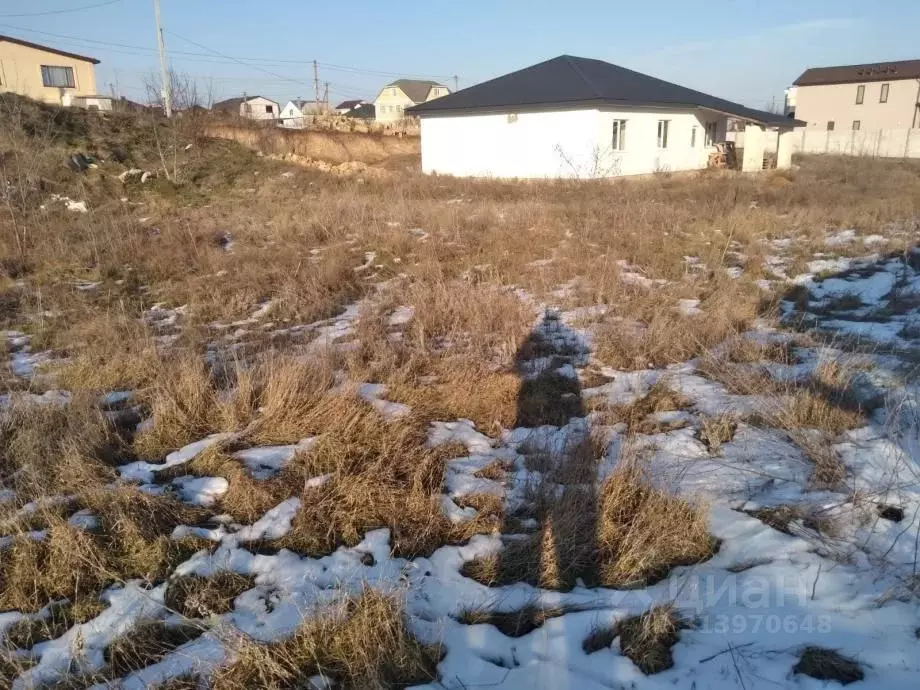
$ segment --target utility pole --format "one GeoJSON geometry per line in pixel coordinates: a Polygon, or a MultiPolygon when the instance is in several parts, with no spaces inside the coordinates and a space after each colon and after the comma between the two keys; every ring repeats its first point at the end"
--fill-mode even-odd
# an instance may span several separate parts
{"type": "Polygon", "coordinates": [[[455,92],[459,90],[458,84],[459,80],[458,74],[453,76],[454,84],[454,90],[455,92]]]}
{"type": "Polygon", "coordinates": [[[313,62],[314,80],[314,103],[317,110],[320,106],[320,85],[318,67],[318,63],[315,59],[313,62]]]}
{"type": "Polygon", "coordinates": [[[323,97],[324,109],[327,113],[330,110],[329,105],[329,82],[324,82],[324,95],[323,97]]]}
{"type": "Polygon", "coordinates": [[[165,114],[168,119],[172,114],[172,102],[171,85],[169,81],[169,73],[167,61],[165,45],[161,23],[160,8],[160,0],[154,0],[155,16],[161,72],[161,88],[165,114]]]}

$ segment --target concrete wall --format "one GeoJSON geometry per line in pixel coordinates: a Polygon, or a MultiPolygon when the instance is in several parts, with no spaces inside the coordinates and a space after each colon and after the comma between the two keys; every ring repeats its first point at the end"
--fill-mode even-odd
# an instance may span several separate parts
{"type": "Polygon", "coordinates": [[[97,94],[94,63],[0,40],[0,92],[12,92],[51,104],[70,104],[75,97],[97,94]],[[73,68],[75,88],[44,87],[41,67],[43,66],[68,67],[73,68]]]}
{"type": "Polygon", "coordinates": [[[851,130],[854,121],[860,121],[860,130],[906,129],[918,125],[915,114],[920,93],[920,79],[907,79],[888,82],[865,82],[865,93],[862,105],[856,103],[858,83],[830,85],[804,86],[797,87],[796,102],[796,119],[807,122],[807,128],[825,130],[829,121],[834,121],[834,132],[851,130]],[[880,103],[882,83],[890,84],[887,103],[880,103]]]}
{"type": "Polygon", "coordinates": [[[706,167],[710,149],[704,146],[706,119],[719,122],[718,138],[724,135],[724,117],[702,115],[694,111],[658,111],[604,108],[600,109],[552,110],[511,113],[429,116],[421,117],[422,153],[423,172],[466,176],[521,178],[588,178],[700,169],[706,167]],[[613,120],[627,120],[624,150],[612,150],[613,120]],[[658,148],[658,120],[669,120],[668,143],[667,148],[658,148]],[[694,126],[696,130],[695,146],[691,146],[694,126]]]}
{"type": "MultiPolygon", "coordinates": [[[[899,158],[920,158],[920,129],[859,130],[837,131],[829,132],[825,130],[805,128],[797,128],[790,134],[793,153],[822,153],[899,158]]],[[[769,153],[777,153],[777,132],[767,130],[766,135],[765,151],[769,153]]],[[[745,133],[729,133],[729,138],[735,141],[737,147],[745,148],[745,133]]]]}
{"type": "Polygon", "coordinates": [[[867,130],[830,132],[803,128],[795,132],[793,140],[794,151],[812,153],[824,153],[899,158],[920,158],[920,129],[896,129],[868,131],[867,130]]]}

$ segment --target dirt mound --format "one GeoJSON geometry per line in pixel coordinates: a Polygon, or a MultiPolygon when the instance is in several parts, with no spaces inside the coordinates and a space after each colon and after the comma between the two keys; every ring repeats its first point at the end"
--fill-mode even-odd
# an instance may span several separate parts
{"type": "Polygon", "coordinates": [[[232,140],[266,155],[283,157],[294,155],[304,158],[336,165],[351,162],[359,162],[371,165],[381,163],[395,156],[418,155],[420,151],[420,139],[408,136],[400,137],[358,133],[290,130],[242,127],[227,125],[217,125],[206,128],[206,136],[232,140]]]}

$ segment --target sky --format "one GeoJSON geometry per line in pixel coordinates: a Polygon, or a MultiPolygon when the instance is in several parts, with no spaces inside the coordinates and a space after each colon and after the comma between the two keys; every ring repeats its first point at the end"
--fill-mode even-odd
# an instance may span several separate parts
{"type": "MultiPolygon", "coordinates": [[[[295,97],[314,97],[313,60],[317,60],[321,84],[329,83],[329,99],[334,102],[351,98],[372,99],[383,85],[397,77],[430,78],[461,88],[563,54],[601,59],[756,108],[782,107],[783,91],[806,67],[920,58],[920,4],[914,0],[715,0],[699,3],[676,0],[632,1],[604,0],[402,0],[398,2],[289,0],[161,0],[162,21],[170,68],[194,81],[200,95],[214,99],[257,93],[283,103],[295,97]]],[[[147,84],[155,83],[158,68],[153,0],[0,0],[0,33],[101,59],[97,72],[98,90],[146,102],[147,84]]]]}

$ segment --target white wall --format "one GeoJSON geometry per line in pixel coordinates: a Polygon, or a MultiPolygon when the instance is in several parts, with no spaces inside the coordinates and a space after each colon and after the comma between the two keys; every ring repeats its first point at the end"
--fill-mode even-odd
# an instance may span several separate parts
{"type": "Polygon", "coordinates": [[[281,111],[280,117],[282,126],[286,127],[299,129],[306,127],[306,119],[303,112],[292,102],[288,102],[281,111]]]}
{"type": "MultiPolygon", "coordinates": [[[[792,150],[796,153],[823,153],[900,158],[920,158],[920,129],[858,130],[829,131],[807,128],[796,128],[791,136],[792,150]]],[[[775,153],[777,149],[777,132],[767,131],[766,152],[775,153]]],[[[732,133],[737,147],[743,148],[745,137],[743,132],[732,133]]]]}
{"type": "MultiPolygon", "coordinates": [[[[693,111],[647,111],[605,108],[493,114],[427,116],[421,117],[422,167],[424,172],[464,176],[536,178],[586,178],[698,169],[706,167],[709,150],[704,145],[706,116],[693,111]],[[624,151],[612,151],[613,120],[627,120],[624,151]],[[668,148],[659,149],[657,143],[658,120],[669,119],[668,148]],[[697,127],[695,147],[691,147],[692,127],[697,127]]],[[[718,137],[724,137],[724,119],[712,114],[712,119],[721,123],[718,137]]]]}
{"type": "Polygon", "coordinates": [[[494,114],[421,117],[422,167],[424,172],[463,176],[538,178],[587,176],[592,169],[597,130],[598,111],[588,109],[517,114],[515,122],[509,114],[494,114]]]}
{"type": "Polygon", "coordinates": [[[708,120],[720,123],[716,141],[724,139],[726,118],[714,116],[708,117],[695,111],[680,111],[620,109],[616,110],[603,109],[599,112],[597,138],[605,159],[615,162],[615,166],[605,176],[643,174],[655,172],[683,171],[706,168],[711,147],[705,147],[705,127],[708,120]],[[612,151],[610,147],[612,136],[613,120],[627,120],[625,151],[612,151]],[[669,120],[667,148],[658,149],[658,124],[660,120],[669,120]],[[693,137],[692,130],[696,127],[695,145],[691,146],[693,137]]]}
{"type": "Polygon", "coordinates": [[[259,97],[250,99],[240,105],[240,116],[255,120],[269,120],[278,119],[280,115],[278,104],[266,98],[259,97]],[[266,112],[266,106],[272,106],[272,113],[266,112]],[[246,105],[251,107],[250,111],[246,111],[246,105]]]}

